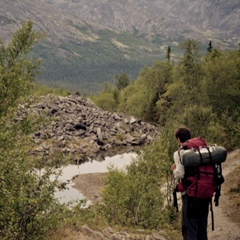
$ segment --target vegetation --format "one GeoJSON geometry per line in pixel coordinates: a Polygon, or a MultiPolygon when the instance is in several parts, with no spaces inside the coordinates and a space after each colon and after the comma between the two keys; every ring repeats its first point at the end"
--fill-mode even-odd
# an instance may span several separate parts
{"type": "Polygon", "coordinates": [[[29,53],[31,49],[33,42],[37,40],[40,36],[39,34],[35,34],[31,32],[32,24],[24,24],[22,29],[18,30],[13,38],[12,42],[6,48],[2,43],[0,50],[0,80],[1,86],[0,93],[0,117],[5,114],[9,107],[14,106],[18,99],[22,96],[26,95],[32,87],[32,81],[37,73],[37,67],[30,58],[29,60],[24,56],[29,53]]]}
{"type": "MultiPolygon", "coordinates": [[[[161,132],[161,138],[149,146],[138,160],[127,167],[126,172],[111,168],[107,179],[107,186],[103,194],[104,212],[109,223],[132,226],[139,226],[150,229],[172,226],[178,226],[177,216],[172,209],[171,195],[175,184],[171,176],[170,167],[172,163],[172,154],[178,148],[174,135],[175,129],[182,125],[188,126],[192,131],[194,135],[206,138],[209,144],[216,143],[224,146],[229,150],[239,147],[240,108],[238,103],[240,99],[240,77],[239,73],[240,51],[230,51],[224,52],[212,48],[204,58],[199,53],[199,44],[192,40],[188,40],[182,44],[183,55],[178,63],[173,63],[170,59],[170,50],[166,62],[156,62],[153,66],[143,69],[138,79],[131,82],[123,88],[115,87],[110,85],[97,95],[92,97],[95,103],[105,109],[112,111],[122,111],[147,121],[152,121],[158,124],[161,132]],[[106,102],[112,102],[112,105],[106,105],[106,102]],[[99,101],[105,98],[104,102],[99,101]]],[[[238,191],[236,187],[233,191],[238,191]]]]}
{"type": "Polygon", "coordinates": [[[20,122],[16,123],[16,119],[15,108],[20,100],[27,99],[25,98],[34,88],[34,80],[36,75],[39,71],[39,65],[31,59],[29,53],[33,44],[40,40],[41,34],[33,32],[33,23],[30,21],[23,24],[21,28],[16,32],[12,40],[7,47],[2,44],[0,50],[0,120],[0,147],[1,151],[0,160],[0,207],[1,211],[0,220],[0,238],[4,240],[7,239],[42,239],[47,232],[58,225],[64,213],[68,211],[65,205],[60,205],[55,199],[54,193],[58,184],[57,177],[60,174],[55,167],[47,167],[43,170],[37,169],[35,159],[29,155],[32,144],[29,134],[34,130],[35,125],[38,121],[33,121],[27,118],[20,122]],[[54,173],[57,179],[51,181],[50,177],[54,173]]]}
{"type": "MultiPolygon", "coordinates": [[[[157,156],[152,155],[152,151],[148,149],[137,161],[133,161],[126,169],[126,171],[120,171],[114,168],[109,169],[107,181],[106,180],[107,187],[103,192],[104,214],[110,224],[115,224],[125,226],[136,226],[148,229],[157,229],[166,227],[169,224],[173,224],[176,218],[174,215],[174,211],[170,206],[166,207],[166,197],[164,185],[166,178],[166,167],[170,165],[166,162],[162,165],[162,160],[166,156],[161,150],[157,156]]],[[[158,144],[155,148],[161,148],[158,144]]]]}
{"type": "MultiPolygon", "coordinates": [[[[0,117],[1,121],[0,142],[1,155],[0,160],[0,239],[44,239],[48,233],[53,240],[51,233],[57,228],[68,226],[74,229],[85,223],[94,226],[105,225],[118,226],[126,228],[167,229],[177,237],[179,225],[178,215],[173,208],[171,199],[172,189],[175,184],[169,169],[172,163],[172,155],[177,146],[174,136],[174,131],[178,126],[183,125],[190,127],[195,135],[205,137],[209,143],[218,143],[229,149],[239,147],[240,123],[239,118],[240,82],[240,51],[230,51],[224,52],[213,48],[211,42],[211,49],[205,57],[199,55],[199,44],[191,39],[182,44],[183,55],[179,62],[174,63],[171,58],[172,48],[168,48],[166,61],[158,62],[151,66],[145,67],[141,72],[137,80],[133,81],[127,74],[116,75],[115,86],[109,83],[105,83],[101,92],[91,98],[101,107],[110,111],[121,111],[158,124],[162,137],[142,150],[139,158],[127,167],[125,171],[120,171],[115,168],[110,168],[106,181],[106,186],[103,192],[103,203],[89,208],[82,208],[82,202],[72,209],[63,204],[59,204],[53,195],[58,185],[58,181],[50,178],[53,173],[57,177],[60,173],[55,166],[47,166],[43,164],[53,156],[43,155],[42,162],[29,155],[32,144],[29,135],[42,122],[35,119],[27,118],[20,122],[15,121],[17,104],[22,101],[27,101],[28,94],[38,96],[44,93],[55,93],[63,95],[70,94],[65,88],[49,89],[33,83],[39,71],[40,64],[32,58],[30,52],[34,43],[40,40],[41,34],[33,32],[33,25],[30,20],[18,30],[7,47],[1,44],[0,53],[0,117]],[[44,171],[40,171],[42,164],[44,165],[44,171]]],[[[238,185],[233,191],[239,191],[238,185]]]]}
{"type": "Polygon", "coordinates": [[[86,24],[87,25],[81,27],[73,25],[77,32],[85,35],[87,39],[80,42],[76,42],[73,40],[69,42],[65,42],[57,46],[45,40],[40,44],[34,48],[34,55],[45,60],[43,64],[44,68],[42,74],[38,77],[41,83],[50,86],[64,86],[70,89],[79,91],[79,92],[87,94],[99,92],[103,83],[106,81],[114,83],[114,76],[117,74],[126,72],[132,78],[136,78],[143,67],[154,62],[156,60],[161,58],[162,52],[158,44],[151,44],[131,35],[125,34],[118,34],[109,30],[97,30],[86,24]]]}
{"type": "MultiPolygon", "coordinates": [[[[239,133],[240,121],[239,117],[240,109],[239,105],[240,95],[240,76],[239,74],[240,54],[239,50],[222,51],[214,49],[211,42],[211,51],[206,49],[206,56],[201,56],[199,50],[200,48],[199,43],[193,40],[188,40],[181,44],[183,55],[176,64],[171,58],[171,49],[167,50],[167,61],[158,61],[152,66],[147,67],[142,70],[138,78],[122,88],[110,84],[106,85],[98,95],[92,96],[93,101],[102,108],[111,111],[121,111],[139,118],[159,124],[161,129],[169,126],[181,125],[186,125],[191,128],[195,135],[205,137],[211,143],[216,143],[224,145],[228,149],[232,149],[239,146],[239,133]],[[112,104],[107,105],[107,102],[112,104]]],[[[175,128],[171,128],[173,132],[175,128]]]]}

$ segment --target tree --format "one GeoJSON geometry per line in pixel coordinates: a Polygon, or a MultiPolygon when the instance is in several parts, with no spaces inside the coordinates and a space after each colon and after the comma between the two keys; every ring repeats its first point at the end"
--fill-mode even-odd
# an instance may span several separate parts
{"type": "Polygon", "coordinates": [[[171,48],[172,47],[168,46],[166,57],[168,61],[169,63],[171,59],[171,48]]]}
{"type": "Polygon", "coordinates": [[[125,73],[121,75],[119,76],[120,75],[116,75],[116,86],[118,90],[121,90],[128,86],[130,82],[130,80],[127,74],[125,73]]]}
{"type": "Polygon", "coordinates": [[[186,92],[184,92],[184,95],[188,95],[191,96],[189,100],[189,104],[192,105],[197,104],[201,101],[200,92],[200,87],[203,73],[202,72],[201,64],[201,60],[199,52],[199,44],[198,42],[194,40],[189,39],[182,43],[181,46],[184,51],[184,53],[176,72],[175,78],[182,80],[182,83],[186,85],[186,92]]]}
{"type": "Polygon", "coordinates": [[[181,44],[182,49],[185,51],[180,61],[177,65],[173,67],[171,72],[172,76],[172,81],[165,85],[165,90],[161,97],[157,103],[157,111],[160,125],[163,126],[172,118],[181,116],[185,108],[187,108],[196,105],[201,105],[202,100],[201,91],[201,82],[203,77],[203,73],[201,63],[201,59],[199,53],[199,45],[197,41],[192,40],[188,40],[181,44]]]}
{"type": "Polygon", "coordinates": [[[146,100],[145,100],[148,104],[147,103],[147,108],[145,110],[144,119],[148,121],[157,121],[159,116],[157,115],[157,111],[156,107],[157,103],[162,97],[163,95],[166,91],[168,85],[172,83],[173,77],[173,71],[172,73],[173,65],[168,62],[156,62],[153,66],[148,68],[144,71],[142,71],[140,76],[144,79],[146,87],[147,93],[146,100]]]}
{"type": "Polygon", "coordinates": [[[167,62],[156,62],[152,67],[147,67],[141,71],[139,78],[135,81],[131,83],[121,91],[120,98],[119,103],[120,101],[119,108],[120,110],[130,114],[134,115],[147,121],[156,121],[156,102],[160,99],[162,95],[166,90],[166,85],[172,82],[172,65],[167,62]]]}
{"type": "Polygon", "coordinates": [[[203,66],[204,71],[204,75],[202,87],[202,92],[204,93],[203,98],[206,105],[211,106],[213,111],[221,121],[221,125],[225,128],[225,132],[227,133],[227,139],[224,140],[228,146],[230,148],[235,146],[239,146],[239,140],[240,136],[239,132],[240,122],[239,116],[240,112],[239,101],[240,103],[240,56],[239,51],[231,51],[225,52],[217,51],[214,49],[210,55],[205,59],[203,66]]]}
{"type": "Polygon", "coordinates": [[[39,72],[39,64],[37,65],[30,59],[29,54],[32,49],[33,44],[37,42],[43,35],[40,33],[35,33],[33,30],[33,21],[28,21],[30,22],[23,23],[22,27],[15,33],[13,38],[9,45],[10,46],[5,47],[1,41],[0,52],[0,118],[10,107],[14,106],[17,101],[21,96],[25,96],[31,88],[34,78],[39,72]]]}
{"type": "Polygon", "coordinates": [[[33,44],[40,38],[41,34],[33,32],[33,23],[30,21],[23,24],[21,28],[15,33],[13,39],[7,48],[2,44],[0,50],[0,123],[0,207],[1,211],[0,218],[0,238],[4,240],[13,239],[23,240],[32,239],[42,239],[48,230],[56,226],[60,222],[56,219],[66,210],[64,206],[59,204],[55,199],[54,193],[58,183],[57,178],[54,182],[49,178],[53,174],[60,174],[52,168],[46,168],[40,175],[36,167],[36,160],[30,154],[32,143],[31,139],[28,134],[34,126],[29,117],[20,122],[16,121],[16,117],[14,109],[20,97],[25,96],[30,92],[34,78],[38,72],[38,69],[31,59],[29,54],[33,44]],[[32,123],[27,124],[28,120],[32,123]]]}
{"type": "Polygon", "coordinates": [[[148,105],[147,99],[148,97],[148,93],[146,87],[146,86],[142,80],[143,79],[139,79],[139,80],[133,82],[121,91],[120,96],[119,110],[128,114],[133,115],[139,118],[142,118],[145,112],[148,105]]]}
{"type": "Polygon", "coordinates": [[[110,112],[116,111],[119,99],[119,91],[118,89],[113,87],[110,83],[106,82],[103,85],[103,90],[97,95],[91,97],[91,98],[97,106],[98,106],[107,111],[112,111],[110,112]]]}
{"type": "Polygon", "coordinates": [[[211,53],[213,49],[212,45],[212,41],[209,42],[209,47],[207,49],[208,53],[211,53]]]}
{"type": "Polygon", "coordinates": [[[230,51],[226,53],[220,52],[216,55],[213,50],[214,57],[207,58],[203,65],[204,69],[203,90],[207,99],[207,104],[211,105],[219,117],[224,113],[228,113],[231,117],[235,111],[239,111],[240,91],[240,55],[238,51],[230,51]]]}

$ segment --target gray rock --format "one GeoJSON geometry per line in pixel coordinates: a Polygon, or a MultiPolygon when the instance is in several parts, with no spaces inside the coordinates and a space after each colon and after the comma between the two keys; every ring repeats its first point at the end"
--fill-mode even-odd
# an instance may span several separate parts
{"type": "MultiPolygon", "coordinates": [[[[47,147],[54,148],[51,146],[58,146],[59,150],[66,154],[71,154],[74,158],[78,159],[77,154],[81,153],[82,157],[98,155],[102,152],[104,154],[115,149],[126,148],[126,146],[137,146],[147,144],[153,140],[158,136],[158,127],[152,124],[143,121],[135,117],[126,115],[122,113],[113,113],[105,111],[93,104],[91,100],[82,97],[78,95],[70,95],[66,97],[54,96],[48,95],[41,98],[40,102],[31,105],[27,103],[19,107],[18,116],[16,120],[21,121],[27,115],[31,115],[35,118],[40,117],[44,119],[44,127],[33,134],[33,138],[37,146],[49,143],[47,147]]],[[[44,151],[39,147],[32,152],[36,155],[40,154],[44,151]]]]}

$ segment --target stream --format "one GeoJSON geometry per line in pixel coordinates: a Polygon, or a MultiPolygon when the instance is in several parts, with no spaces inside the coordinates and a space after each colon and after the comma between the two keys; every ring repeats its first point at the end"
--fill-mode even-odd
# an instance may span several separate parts
{"type": "MultiPolygon", "coordinates": [[[[95,160],[77,165],[71,164],[67,166],[61,168],[62,172],[62,175],[58,178],[62,182],[67,182],[65,190],[57,191],[55,194],[56,198],[58,199],[60,203],[67,203],[78,200],[85,199],[84,195],[76,189],[74,188],[74,184],[72,181],[73,177],[81,174],[96,173],[104,173],[108,171],[108,167],[113,166],[117,167],[119,169],[123,169],[128,165],[131,163],[132,159],[134,159],[137,155],[136,153],[132,152],[128,153],[127,153],[116,155],[112,157],[105,157],[103,161],[97,161],[95,160]]],[[[91,202],[87,202],[87,206],[89,203],[91,202]]]]}

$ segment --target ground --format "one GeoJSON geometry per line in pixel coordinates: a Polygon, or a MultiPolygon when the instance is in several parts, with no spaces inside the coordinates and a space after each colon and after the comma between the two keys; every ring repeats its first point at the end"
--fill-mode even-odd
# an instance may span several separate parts
{"type": "Polygon", "coordinates": [[[219,206],[214,208],[215,231],[211,231],[211,226],[209,226],[209,240],[240,240],[240,192],[231,192],[230,190],[234,188],[239,188],[240,180],[240,150],[236,150],[228,154],[227,161],[223,165],[223,173],[225,177],[225,182],[222,186],[222,194],[220,198],[219,206]]]}
{"type": "Polygon", "coordinates": [[[82,174],[78,175],[78,177],[74,179],[74,183],[75,183],[74,187],[80,191],[86,198],[94,203],[101,201],[101,197],[100,195],[101,191],[104,186],[104,178],[106,175],[106,173],[91,173],[89,174],[82,174]]]}
{"type": "MultiPolygon", "coordinates": [[[[222,194],[220,198],[219,206],[213,208],[214,212],[214,221],[215,229],[213,232],[211,229],[211,218],[209,218],[209,225],[208,230],[209,240],[240,240],[240,193],[236,191],[229,191],[232,189],[239,189],[240,179],[240,150],[236,150],[228,153],[227,161],[223,163],[223,174],[225,178],[225,182],[222,187],[222,194]]],[[[85,197],[93,202],[101,201],[100,193],[102,188],[104,187],[104,183],[103,179],[106,174],[102,173],[98,173],[94,174],[87,174],[79,175],[74,181],[76,188],[83,193],[85,197]]]]}

